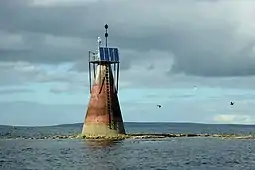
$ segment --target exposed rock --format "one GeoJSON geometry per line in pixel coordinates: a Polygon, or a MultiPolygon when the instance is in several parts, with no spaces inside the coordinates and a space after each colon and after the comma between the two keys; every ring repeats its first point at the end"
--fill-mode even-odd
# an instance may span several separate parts
{"type": "Polygon", "coordinates": [[[251,135],[244,136],[235,134],[129,134],[125,135],[109,136],[87,136],[80,134],[74,134],[70,135],[57,135],[51,136],[31,137],[19,137],[21,136],[13,137],[10,136],[2,137],[2,139],[26,139],[30,140],[39,139],[44,140],[51,139],[55,140],[70,139],[80,139],[107,140],[121,140],[130,138],[131,139],[153,139],[166,138],[185,137],[212,137],[228,139],[255,139],[255,136],[251,135]]]}

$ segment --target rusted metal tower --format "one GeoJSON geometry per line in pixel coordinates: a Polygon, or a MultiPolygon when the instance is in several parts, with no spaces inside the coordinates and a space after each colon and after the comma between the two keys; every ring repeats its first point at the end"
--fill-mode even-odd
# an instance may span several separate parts
{"type": "Polygon", "coordinates": [[[107,42],[108,34],[107,32],[108,26],[106,23],[105,27],[106,31],[105,35],[106,41],[106,47],[101,46],[101,40],[98,36],[98,48],[95,52],[89,51],[89,72],[90,92],[91,96],[87,110],[82,131],[82,134],[88,136],[115,136],[121,134],[125,134],[125,130],[124,126],[120,107],[117,94],[118,94],[119,68],[119,53],[118,48],[107,47],[107,42]],[[94,82],[92,87],[91,84],[92,80],[94,82]]]}

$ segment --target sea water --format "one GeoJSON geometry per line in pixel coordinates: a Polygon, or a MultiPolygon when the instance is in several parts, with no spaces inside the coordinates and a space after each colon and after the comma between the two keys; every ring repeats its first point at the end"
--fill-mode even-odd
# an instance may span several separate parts
{"type": "MultiPolygon", "coordinates": [[[[147,170],[151,169],[188,170],[208,170],[212,169],[221,170],[251,170],[255,169],[255,141],[251,139],[239,139],[203,138],[199,137],[189,138],[184,137],[178,138],[154,139],[128,139],[120,141],[96,141],[77,139],[46,139],[42,140],[22,139],[14,139],[21,138],[76,134],[81,132],[82,124],[39,127],[22,127],[0,126],[0,170],[21,170],[26,169],[37,170],[49,170],[53,169],[68,170],[130,170],[147,170]]],[[[126,133],[197,133],[220,134],[239,134],[246,135],[253,134],[255,126],[247,125],[214,125],[202,124],[180,123],[125,123],[126,133]]]]}

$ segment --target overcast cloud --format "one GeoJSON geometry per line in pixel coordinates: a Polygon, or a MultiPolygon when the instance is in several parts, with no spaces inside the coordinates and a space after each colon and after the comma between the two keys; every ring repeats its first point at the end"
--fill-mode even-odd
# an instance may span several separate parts
{"type": "MultiPolygon", "coordinates": [[[[255,71],[254,43],[255,15],[255,2],[251,1],[197,1],[193,0],[185,1],[170,1],[162,0],[158,2],[150,0],[143,0],[137,1],[131,0],[127,1],[123,0],[116,1],[112,0],[106,1],[66,1],[66,3],[61,3],[53,0],[43,4],[38,3],[39,1],[28,0],[16,1],[12,0],[8,1],[1,0],[0,15],[0,23],[1,37],[4,37],[5,41],[1,42],[2,46],[0,52],[2,61],[16,61],[20,60],[32,62],[47,63],[54,64],[64,62],[73,62],[86,57],[88,50],[95,47],[97,36],[103,35],[103,25],[108,22],[109,26],[110,43],[121,47],[121,51],[132,50],[135,56],[134,58],[125,56],[125,58],[146,60],[147,55],[136,55],[136,52],[158,51],[169,52],[169,57],[173,57],[174,63],[170,69],[175,73],[182,72],[189,75],[208,76],[245,76],[254,75],[255,71]]],[[[160,56],[154,56],[160,59],[160,56]]]]}
{"type": "MultiPolygon", "coordinates": [[[[205,87],[220,88],[254,89],[255,83],[255,1],[177,0],[106,0],[0,0],[0,87],[7,88],[13,86],[17,89],[1,89],[0,94],[31,93],[35,91],[22,86],[37,84],[46,84],[49,92],[56,95],[84,93],[84,90],[88,88],[88,63],[88,50],[95,50],[98,36],[104,37],[104,24],[109,24],[109,45],[120,47],[121,62],[120,85],[121,89],[136,88],[136,89],[149,88],[158,89],[163,88],[167,89],[176,88],[191,88],[195,86],[199,89],[205,87]]],[[[216,120],[248,120],[247,116],[242,117],[228,117],[224,115],[213,118],[216,120]]]]}

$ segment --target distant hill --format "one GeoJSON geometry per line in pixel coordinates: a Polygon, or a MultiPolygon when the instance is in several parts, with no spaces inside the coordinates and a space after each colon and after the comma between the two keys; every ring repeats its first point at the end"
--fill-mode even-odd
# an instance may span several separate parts
{"type": "Polygon", "coordinates": [[[83,123],[75,123],[73,124],[63,124],[57,125],[53,125],[53,127],[71,127],[75,126],[75,127],[79,126],[83,126],[83,123]]]}
{"type": "MultiPolygon", "coordinates": [[[[129,126],[142,126],[146,125],[150,126],[159,125],[164,125],[179,126],[181,125],[186,126],[214,126],[212,127],[219,126],[226,126],[230,127],[237,126],[254,127],[255,125],[251,124],[213,124],[189,122],[125,122],[123,123],[129,126]]],[[[72,124],[64,124],[54,125],[36,126],[22,126],[4,125],[0,125],[0,128],[8,128],[19,127],[23,128],[42,127],[82,127],[83,125],[83,123],[74,123],[72,124]]]]}

